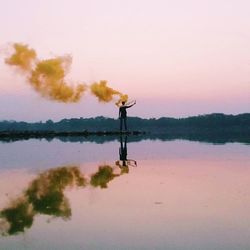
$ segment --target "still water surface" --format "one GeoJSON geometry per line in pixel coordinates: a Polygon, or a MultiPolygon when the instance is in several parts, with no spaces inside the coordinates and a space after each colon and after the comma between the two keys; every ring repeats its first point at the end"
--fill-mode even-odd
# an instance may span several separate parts
{"type": "Polygon", "coordinates": [[[0,249],[98,249],[152,249],[201,250],[221,249],[225,250],[250,249],[250,146],[238,143],[230,143],[218,145],[213,144],[178,140],[169,141],[149,140],[130,142],[130,138],[123,138],[100,144],[93,142],[72,142],[37,140],[20,141],[9,143],[0,143],[0,249]]]}

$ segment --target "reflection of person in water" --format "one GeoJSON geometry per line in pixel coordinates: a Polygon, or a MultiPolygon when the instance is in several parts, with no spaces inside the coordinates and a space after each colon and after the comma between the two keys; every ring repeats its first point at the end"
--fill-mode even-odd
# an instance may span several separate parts
{"type": "Polygon", "coordinates": [[[123,137],[120,137],[120,141],[119,156],[119,161],[116,161],[116,165],[119,166],[122,171],[122,173],[128,173],[129,171],[128,167],[131,166],[135,167],[137,166],[137,162],[136,161],[131,159],[127,159],[127,137],[126,135],[124,140],[123,142],[123,137]]]}
{"type": "Polygon", "coordinates": [[[123,125],[124,122],[125,131],[127,131],[127,113],[126,109],[131,107],[135,105],[136,103],[136,101],[135,101],[130,105],[126,105],[124,101],[123,101],[121,106],[119,107],[119,111],[120,127],[120,131],[122,131],[123,125]]]}
{"type": "Polygon", "coordinates": [[[120,140],[121,146],[119,150],[120,160],[115,163],[119,168],[119,173],[114,172],[116,167],[105,164],[99,166],[97,171],[90,175],[90,181],[87,181],[88,179],[78,166],[64,166],[47,170],[47,171],[40,173],[16,199],[12,200],[7,206],[0,210],[0,238],[1,236],[15,235],[22,232],[31,227],[33,224],[35,216],[40,215],[44,215],[66,219],[71,218],[71,209],[70,202],[65,195],[65,190],[69,187],[84,187],[88,185],[97,188],[108,188],[108,184],[117,177],[129,172],[128,166],[136,165],[136,161],[127,159],[127,136],[124,143],[122,137],[120,140]]]}

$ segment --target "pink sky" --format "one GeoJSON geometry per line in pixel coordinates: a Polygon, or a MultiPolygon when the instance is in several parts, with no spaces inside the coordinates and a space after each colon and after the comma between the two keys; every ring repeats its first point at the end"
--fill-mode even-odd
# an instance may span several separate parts
{"type": "MultiPolygon", "coordinates": [[[[37,50],[39,57],[46,58],[70,53],[73,57],[73,62],[69,78],[75,81],[83,81],[87,83],[104,79],[109,81],[111,86],[129,95],[131,99],[137,99],[137,106],[130,110],[130,115],[146,117],[173,116],[187,116],[214,112],[235,113],[249,112],[250,102],[250,18],[249,14],[250,2],[245,0],[223,0],[219,1],[191,0],[187,1],[181,0],[174,1],[162,0],[129,0],[125,1],[111,0],[103,1],[99,0],[83,1],[78,0],[30,1],[9,0],[1,5],[0,16],[0,26],[1,34],[0,41],[1,51],[5,50],[7,44],[11,42],[19,42],[26,43],[37,50]]],[[[66,117],[85,117],[101,115],[116,117],[117,111],[113,104],[100,105],[93,97],[87,97],[78,104],[67,105],[55,103],[41,98],[32,90],[23,77],[3,63],[5,54],[1,53],[0,62],[0,119],[22,119],[33,120],[60,119],[66,117]]]]}

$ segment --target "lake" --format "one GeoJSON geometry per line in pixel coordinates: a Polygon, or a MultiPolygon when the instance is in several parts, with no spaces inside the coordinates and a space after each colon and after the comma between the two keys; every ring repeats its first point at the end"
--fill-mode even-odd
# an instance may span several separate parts
{"type": "Polygon", "coordinates": [[[34,139],[11,142],[0,142],[0,249],[9,250],[18,249],[115,249],[148,249],[205,250],[218,249],[223,250],[250,249],[250,145],[233,142],[217,144],[205,142],[182,140],[142,140],[138,137],[123,136],[104,141],[97,137],[86,140],[68,139],[38,140],[34,139]]]}

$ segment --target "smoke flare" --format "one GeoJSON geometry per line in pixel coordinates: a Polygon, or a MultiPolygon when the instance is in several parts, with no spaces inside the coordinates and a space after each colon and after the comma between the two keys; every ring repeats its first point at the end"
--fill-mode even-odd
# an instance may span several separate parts
{"type": "Polygon", "coordinates": [[[28,81],[33,88],[42,96],[48,99],[66,103],[70,103],[79,101],[82,96],[83,92],[86,90],[86,86],[83,84],[79,84],[75,87],[69,85],[65,80],[66,73],[69,68],[71,64],[72,60],[70,56],[64,56],[46,60],[38,60],[36,54],[35,50],[28,47],[28,45],[16,43],[13,44],[14,52],[10,57],[5,60],[6,64],[15,66],[22,70],[27,76],[28,81]]]}
{"type": "Polygon", "coordinates": [[[75,102],[79,101],[82,95],[86,88],[84,84],[80,84],[76,87],[69,86],[65,81],[66,69],[70,66],[71,62],[71,57],[67,56],[59,57],[52,59],[45,60],[39,61],[36,65],[35,69],[31,71],[31,75],[29,81],[32,85],[36,91],[38,91],[41,95],[50,99],[65,103],[70,102],[75,102]]]}
{"type": "Polygon", "coordinates": [[[123,102],[127,103],[128,99],[128,95],[124,94],[120,94],[122,93],[119,94],[120,98],[116,103],[117,106],[120,106],[122,102],[123,102]]]}
{"type": "Polygon", "coordinates": [[[100,102],[110,102],[113,98],[114,95],[120,95],[120,92],[119,92],[115,90],[110,87],[107,86],[107,81],[103,80],[102,80],[98,83],[93,83],[90,88],[91,89],[91,93],[97,97],[100,102]]]}
{"type": "Polygon", "coordinates": [[[16,43],[14,43],[13,46],[15,50],[15,53],[5,60],[5,64],[6,63],[10,65],[18,66],[21,70],[30,72],[29,71],[31,70],[32,64],[36,58],[36,53],[34,49],[30,49],[27,45],[16,43]]]}
{"type": "Polygon", "coordinates": [[[127,102],[129,96],[122,94],[122,93],[107,86],[107,81],[103,80],[92,84],[88,86],[84,84],[79,84],[75,87],[68,84],[65,79],[72,62],[71,56],[62,56],[44,60],[39,60],[34,49],[30,49],[28,45],[17,43],[13,43],[14,53],[10,57],[5,59],[5,63],[12,66],[15,66],[22,70],[27,76],[28,81],[35,91],[37,91],[42,97],[59,102],[70,103],[78,102],[81,98],[84,92],[89,88],[91,93],[98,98],[99,101],[107,103],[113,100],[116,95],[119,99],[115,104],[119,106],[123,101],[127,102]]]}
{"type": "Polygon", "coordinates": [[[90,86],[91,90],[91,93],[97,97],[100,102],[109,102],[115,98],[113,97],[119,95],[119,100],[115,104],[119,106],[122,101],[127,102],[128,98],[128,96],[123,94],[120,92],[111,88],[112,87],[107,86],[107,81],[103,80],[102,80],[98,83],[94,83],[90,86]]]}

